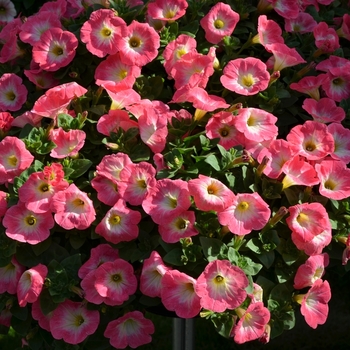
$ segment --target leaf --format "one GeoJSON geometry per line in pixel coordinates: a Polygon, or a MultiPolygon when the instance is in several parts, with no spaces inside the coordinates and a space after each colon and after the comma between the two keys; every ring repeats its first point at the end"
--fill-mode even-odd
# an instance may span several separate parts
{"type": "Polygon", "coordinates": [[[233,264],[237,266],[241,257],[237,250],[231,247],[229,247],[227,257],[228,255],[228,260],[233,264]]]}
{"type": "Polygon", "coordinates": [[[204,161],[208,164],[212,166],[216,171],[220,171],[221,170],[220,167],[219,163],[215,155],[211,154],[212,155],[207,156],[205,160],[204,161]]]}
{"type": "MultiPolygon", "coordinates": [[[[71,161],[69,168],[73,170],[73,174],[72,172],[69,176],[71,179],[75,179],[81,176],[90,168],[93,163],[88,159],[75,159],[71,161]]],[[[67,175],[66,171],[66,167],[64,170],[66,175],[67,175]]]]}
{"type": "Polygon", "coordinates": [[[181,258],[183,254],[181,248],[175,248],[165,255],[163,259],[164,261],[164,262],[177,266],[182,266],[184,265],[182,260],[181,258]]]}
{"type": "Polygon", "coordinates": [[[70,283],[74,283],[75,284],[79,282],[78,271],[82,264],[81,260],[81,256],[80,254],[76,254],[74,255],[69,257],[65,259],[61,262],[61,266],[65,269],[67,276],[70,281],[70,283]]]}
{"type": "Polygon", "coordinates": [[[217,239],[204,237],[199,237],[200,241],[203,251],[203,253],[208,260],[208,261],[212,261],[217,259],[219,257],[227,257],[227,255],[228,247],[221,241],[217,239]]]}
{"type": "Polygon", "coordinates": [[[253,276],[255,275],[261,270],[262,266],[261,264],[256,263],[251,259],[248,257],[244,257],[242,256],[239,262],[239,265],[238,265],[245,273],[245,274],[253,276]]]}

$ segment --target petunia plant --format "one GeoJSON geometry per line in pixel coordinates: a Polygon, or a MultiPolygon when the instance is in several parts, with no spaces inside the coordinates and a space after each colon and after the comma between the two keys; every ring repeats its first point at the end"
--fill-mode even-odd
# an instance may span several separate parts
{"type": "Polygon", "coordinates": [[[76,349],[135,348],[151,342],[155,327],[149,315],[155,311],[185,319],[205,317],[221,335],[239,344],[249,341],[267,342],[295,326],[295,312],[301,312],[310,328],[326,323],[332,286],[328,280],[330,275],[344,276],[349,270],[350,244],[350,113],[350,17],[348,0],[261,0],[257,1],[165,0],[60,0],[38,4],[34,1],[0,0],[0,330],[6,332],[10,327],[22,337],[23,344],[32,349],[57,349],[68,343],[76,349]]]}

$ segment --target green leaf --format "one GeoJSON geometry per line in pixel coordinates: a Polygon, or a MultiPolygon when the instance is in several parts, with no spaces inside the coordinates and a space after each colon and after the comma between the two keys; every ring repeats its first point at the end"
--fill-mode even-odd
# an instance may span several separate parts
{"type": "Polygon", "coordinates": [[[263,254],[256,255],[260,262],[268,269],[273,265],[275,258],[275,253],[272,249],[271,251],[262,253],[263,254]]]}
{"type": "Polygon", "coordinates": [[[57,308],[58,304],[53,302],[52,298],[48,289],[46,288],[44,288],[40,294],[40,296],[39,298],[41,311],[42,311],[44,315],[48,315],[51,312],[57,308]]]}
{"type": "Polygon", "coordinates": [[[76,254],[64,259],[61,263],[61,265],[65,270],[70,283],[75,284],[79,282],[78,271],[82,264],[81,260],[81,256],[80,254],[76,254]]]}
{"type": "Polygon", "coordinates": [[[48,266],[48,273],[47,278],[50,281],[48,289],[50,294],[53,298],[55,296],[57,297],[52,299],[57,303],[62,302],[68,297],[67,292],[69,288],[69,282],[67,272],[59,262],[53,259],[48,266]]]}
{"type": "Polygon", "coordinates": [[[208,164],[212,166],[216,171],[220,171],[221,170],[220,167],[218,160],[215,155],[211,154],[212,155],[207,156],[205,160],[204,161],[208,164]]]}
{"type": "Polygon", "coordinates": [[[228,247],[221,241],[217,239],[204,237],[199,237],[200,241],[203,251],[203,253],[208,260],[209,262],[215,260],[219,258],[223,258],[227,257],[227,255],[228,247]]]}
{"type": "Polygon", "coordinates": [[[182,266],[184,265],[181,256],[182,258],[183,253],[181,248],[175,248],[165,255],[163,259],[164,261],[164,262],[177,266],[182,266]]]}
{"type": "Polygon", "coordinates": [[[226,338],[230,338],[232,328],[234,324],[234,320],[232,316],[230,314],[226,313],[219,314],[217,313],[210,318],[213,323],[217,332],[222,336],[226,338]]]}
{"type": "Polygon", "coordinates": [[[242,256],[240,260],[239,261],[239,265],[238,265],[245,273],[245,274],[253,276],[257,274],[261,269],[262,267],[262,265],[254,262],[253,260],[248,257],[242,256]]]}
{"type": "MultiPolygon", "coordinates": [[[[71,179],[75,179],[81,176],[90,168],[93,163],[88,159],[75,159],[71,161],[69,168],[73,170],[73,174],[72,172],[69,176],[71,179]]],[[[66,175],[67,175],[66,171],[66,167],[64,170],[66,175]]]]}
{"type": "Polygon", "coordinates": [[[74,119],[72,116],[64,113],[59,113],[57,117],[57,126],[60,127],[66,131],[68,131],[70,128],[71,130],[71,123],[74,119]]]}
{"type": "Polygon", "coordinates": [[[229,247],[227,256],[229,261],[233,264],[237,266],[239,263],[241,257],[237,250],[231,247],[229,247]]]}

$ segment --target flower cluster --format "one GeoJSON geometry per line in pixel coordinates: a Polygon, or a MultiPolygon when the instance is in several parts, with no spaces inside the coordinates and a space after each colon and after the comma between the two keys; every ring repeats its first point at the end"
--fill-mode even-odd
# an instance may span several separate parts
{"type": "Polygon", "coordinates": [[[147,316],[152,307],[159,306],[181,318],[203,317],[212,320],[218,332],[239,344],[257,339],[266,342],[294,326],[294,313],[298,308],[311,328],[326,323],[331,290],[327,277],[334,267],[347,269],[350,247],[349,223],[350,211],[350,115],[350,53],[347,47],[350,37],[349,2],[317,0],[286,1],[280,0],[239,1],[156,0],[149,2],[134,0],[58,0],[39,6],[31,13],[8,0],[0,0],[0,324],[9,327],[26,320],[20,331],[27,345],[37,348],[49,340],[93,347],[89,340],[119,349],[129,346],[134,348],[151,342],[155,327],[147,316]],[[45,337],[36,332],[39,325],[45,337]]]}

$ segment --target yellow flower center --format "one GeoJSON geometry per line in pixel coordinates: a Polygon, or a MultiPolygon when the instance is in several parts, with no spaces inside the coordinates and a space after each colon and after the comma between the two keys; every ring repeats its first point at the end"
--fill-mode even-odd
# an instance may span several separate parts
{"type": "Polygon", "coordinates": [[[249,203],[245,201],[244,201],[240,203],[239,204],[237,207],[237,209],[241,210],[239,211],[244,211],[248,210],[249,206],[249,203]]]}
{"type": "Polygon", "coordinates": [[[33,215],[30,215],[25,218],[27,225],[32,226],[34,226],[35,225],[37,220],[36,219],[33,215]]]}
{"type": "Polygon", "coordinates": [[[329,178],[326,182],[325,180],[324,187],[329,190],[334,190],[336,187],[336,182],[330,179],[329,178]]]}
{"type": "Polygon", "coordinates": [[[217,29],[222,29],[224,26],[225,25],[223,21],[219,19],[216,19],[214,22],[214,27],[217,29]]]}
{"type": "Polygon", "coordinates": [[[12,91],[8,91],[5,95],[7,99],[8,100],[10,101],[14,101],[16,98],[16,96],[14,92],[12,91]]]}
{"type": "Polygon", "coordinates": [[[182,218],[178,218],[176,222],[176,227],[181,230],[186,230],[189,224],[189,221],[182,218]]]}
{"type": "Polygon", "coordinates": [[[230,129],[228,127],[224,127],[220,129],[218,130],[220,131],[218,131],[221,136],[223,137],[227,137],[229,134],[230,129]]]}
{"type": "Polygon", "coordinates": [[[255,84],[253,83],[255,82],[254,79],[253,75],[249,73],[249,74],[243,76],[242,79],[242,84],[246,87],[250,87],[255,84]]]}
{"type": "Polygon", "coordinates": [[[217,284],[223,284],[225,281],[224,277],[220,275],[218,275],[214,278],[214,282],[217,284]]]}
{"type": "Polygon", "coordinates": [[[112,275],[112,281],[115,282],[120,282],[122,279],[120,275],[121,274],[116,274],[112,275]]]}
{"type": "Polygon", "coordinates": [[[173,197],[171,194],[167,194],[166,196],[168,200],[169,207],[174,208],[178,207],[177,206],[177,198],[173,197]]]}
{"type": "Polygon", "coordinates": [[[45,183],[43,184],[39,187],[39,191],[44,192],[50,191],[49,190],[49,185],[45,183]]]}
{"type": "Polygon", "coordinates": [[[128,73],[126,70],[121,70],[119,73],[119,77],[121,80],[127,77],[128,73]]]}
{"type": "Polygon", "coordinates": [[[63,55],[64,52],[63,48],[57,45],[54,48],[53,46],[52,52],[54,55],[59,56],[63,55]]]}
{"type": "Polygon", "coordinates": [[[80,326],[84,323],[84,319],[81,315],[77,315],[75,318],[75,323],[74,321],[75,326],[79,327],[80,326]]]}
{"type": "Polygon", "coordinates": [[[176,14],[176,10],[172,9],[167,9],[164,14],[164,18],[170,19],[174,17],[176,14]]]}
{"type": "Polygon", "coordinates": [[[73,200],[72,204],[77,207],[82,206],[84,206],[85,202],[79,198],[77,198],[73,200]]]}
{"type": "Polygon", "coordinates": [[[104,27],[101,31],[102,36],[107,37],[111,36],[112,32],[110,29],[105,27],[105,29],[104,27]]]}
{"type": "Polygon", "coordinates": [[[298,215],[296,220],[297,220],[300,225],[307,223],[309,220],[309,218],[307,214],[303,213],[299,213],[299,215],[298,215]]]}
{"type": "Polygon", "coordinates": [[[135,37],[134,36],[129,39],[129,43],[130,47],[135,48],[137,48],[141,46],[142,42],[140,39],[141,38],[135,37]]]}
{"type": "Polygon", "coordinates": [[[146,181],[143,179],[141,179],[137,181],[138,186],[143,189],[146,189],[147,187],[146,181]]]}
{"type": "Polygon", "coordinates": [[[311,152],[315,150],[316,149],[316,145],[312,142],[309,142],[305,144],[305,150],[309,152],[311,152]]]}
{"type": "Polygon", "coordinates": [[[9,156],[8,159],[8,163],[9,165],[14,167],[17,166],[18,159],[17,158],[15,155],[11,155],[13,156],[9,156]]]}
{"type": "Polygon", "coordinates": [[[212,183],[213,184],[210,184],[207,188],[207,190],[208,194],[212,195],[216,195],[218,193],[218,189],[216,185],[212,183]]]}
{"type": "Polygon", "coordinates": [[[182,47],[177,50],[176,51],[176,57],[179,59],[185,54],[188,52],[186,51],[185,47],[182,47]]]}
{"type": "Polygon", "coordinates": [[[118,215],[116,214],[112,216],[109,219],[109,223],[112,225],[116,225],[120,224],[121,220],[121,217],[118,215]]]}

